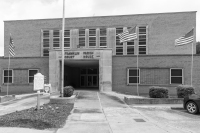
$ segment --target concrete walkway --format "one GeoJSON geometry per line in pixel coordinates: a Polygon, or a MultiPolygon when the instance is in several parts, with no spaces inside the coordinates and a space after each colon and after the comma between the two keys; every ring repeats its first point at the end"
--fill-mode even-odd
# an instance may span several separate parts
{"type": "Polygon", "coordinates": [[[39,130],[23,128],[16,128],[4,127],[0,128],[0,132],[7,133],[14,133],[12,132],[19,133],[58,133],[184,133],[184,132],[172,127],[167,126],[157,122],[147,117],[137,110],[137,108],[132,108],[127,105],[123,102],[123,95],[111,92],[107,93],[100,93],[96,91],[78,91],[78,95],[74,105],[74,109],[73,109],[71,114],[68,118],[64,127],[57,130],[58,131],[52,130],[54,131],[48,130],[39,130]]]}
{"type": "Polygon", "coordinates": [[[66,132],[73,133],[116,133],[182,133],[182,131],[178,131],[178,130],[172,127],[165,127],[165,125],[158,124],[151,120],[147,118],[135,109],[131,108],[127,105],[118,97],[108,94],[91,91],[80,91],[74,106],[74,109],[71,115],[69,116],[65,126],[57,131],[57,133],[68,133],[66,132]]]}

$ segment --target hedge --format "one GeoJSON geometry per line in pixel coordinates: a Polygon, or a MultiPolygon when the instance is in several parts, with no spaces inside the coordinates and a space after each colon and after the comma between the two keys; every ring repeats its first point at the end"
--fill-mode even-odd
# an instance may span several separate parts
{"type": "Polygon", "coordinates": [[[168,98],[169,97],[168,94],[168,89],[164,87],[154,86],[153,86],[149,88],[149,94],[150,98],[168,98]]]}
{"type": "Polygon", "coordinates": [[[178,98],[184,98],[186,96],[193,94],[195,94],[194,88],[192,86],[186,85],[178,85],[180,86],[176,87],[177,93],[178,98]]]}

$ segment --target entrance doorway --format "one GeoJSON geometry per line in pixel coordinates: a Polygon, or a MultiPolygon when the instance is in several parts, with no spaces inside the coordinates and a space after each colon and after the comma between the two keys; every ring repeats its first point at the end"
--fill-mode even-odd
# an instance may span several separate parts
{"type": "Polygon", "coordinates": [[[98,78],[99,74],[98,72],[98,68],[81,68],[80,79],[80,87],[98,87],[98,83],[99,79],[98,78]]]}
{"type": "Polygon", "coordinates": [[[74,87],[76,89],[84,89],[99,90],[99,61],[97,60],[65,60],[64,77],[64,86],[68,86],[70,85],[74,87]]]}

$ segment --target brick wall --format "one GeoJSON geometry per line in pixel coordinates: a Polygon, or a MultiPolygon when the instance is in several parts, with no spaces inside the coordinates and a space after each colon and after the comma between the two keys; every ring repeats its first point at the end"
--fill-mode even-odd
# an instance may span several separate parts
{"type": "MultiPolygon", "coordinates": [[[[191,84],[191,55],[164,55],[160,56],[156,55],[149,55],[147,56],[139,56],[138,60],[139,58],[138,64],[139,68],[146,68],[144,69],[151,68],[158,69],[162,68],[166,69],[167,68],[183,68],[184,82],[184,84],[189,85],[191,84]]],[[[112,78],[112,87],[113,91],[114,91],[131,94],[137,94],[137,85],[127,85],[127,68],[137,68],[137,57],[135,56],[113,56],[113,61],[112,59],[113,64],[112,73],[113,73],[112,78]]],[[[200,93],[200,56],[195,54],[194,58],[193,77],[193,86],[194,86],[197,93],[200,93]]],[[[170,85],[170,83],[168,84],[163,85],[155,84],[156,85],[150,84],[151,85],[145,84],[139,85],[139,92],[148,94],[149,89],[147,89],[151,86],[163,86],[169,88],[169,94],[176,94],[176,89],[174,88],[178,85],[170,85]]],[[[163,70],[163,74],[165,73],[163,70]]],[[[159,79],[162,80],[162,79],[163,78],[159,79]]]]}
{"type": "MultiPolygon", "coordinates": [[[[108,47],[113,46],[113,42],[115,34],[114,27],[121,27],[144,26],[148,25],[148,40],[147,53],[151,55],[154,54],[191,54],[191,48],[188,44],[180,48],[174,47],[174,40],[185,34],[190,31],[193,27],[196,29],[196,12],[181,12],[179,13],[165,13],[149,14],[131,15],[115,16],[93,17],[71,18],[66,18],[65,25],[66,29],[92,28],[106,27],[111,29],[108,29],[108,47]]],[[[27,20],[5,21],[4,24],[4,51],[6,58],[8,55],[8,51],[9,37],[11,33],[14,40],[16,56],[19,57],[36,57],[41,56],[41,29],[61,29],[62,25],[62,19],[41,19],[39,20],[27,20]]],[[[196,48],[194,46],[194,53],[196,52],[196,48]]],[[[73,41],[74,43],[78,43],[78,41],[73,41]]],[[[196,31],[194,36],[196,38],[196,31]]],[[[76,29],[76,33],[78,33],[76,29]]]]}
{"type": "MultiPolygon", "coordinates": [[[[39,72],[48,77],[46,83],[48,83],[49,75],[49,59],[47,58],[33,58],[25,57],[23,58],[15,58],[10,60],[10,69],[13,69],[14,71],[14,74],[15,81],[19,81],[17,83],[13,82],[15,83],[9,85],[9,92],[19,92],[17,93],[24,92],[33,92],[33,84],[30,83],[29,85],[28,80],[28,69],[39,69],[39,72]],[[15,75],[18,73],[15,73],[15,72],[19,72],[21,69],[20,75],[15,75]],[[24,78],[22,79],[16,79],[18,78],[24,78]]],[[[3,81],[3,71],[4,69],[8,69],[8,58],[2,58],[4,57],[0,58],[1,65],[0,66],[0,85],[2,88],[1,92],[6,92],[7,90],[7,85],[2,83],[3,81]]]]}

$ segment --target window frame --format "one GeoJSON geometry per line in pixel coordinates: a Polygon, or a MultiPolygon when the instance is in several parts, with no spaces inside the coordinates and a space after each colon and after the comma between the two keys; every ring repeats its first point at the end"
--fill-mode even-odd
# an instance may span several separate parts
{"type": "MultiPolygon", "coordinates": [[[[71,45],[70,47],[71,43],[71,30],[69,29],[68,29],[64,30],[64,50],[65,49],[70,49],[71,45]],[[68,41],[65,41],[66,38],[70,39],[69,40],[69,47],[65,47],[66,44],[65,43],[68,41]],[[66,35],[65,32],[69,32],[69,36],[66,35]]],[[[62,31],[62,30],[61,29],[61,31],[62,31]]]]}
{"type": "Polygon", "coordinates": [[[54,49],[58,49],[62,46],[60,46],[61,39],[60,35],[61,37],[60,32],[60,30],[58,29],[57,29],[53,30],[52,41],[53,39],[53,50],[54,49]],[[56,32],[58,32],[58,36],[54,36],[55,31],[56,32]],[[58,42],[54,41],[54,39],[58,39],[58,42]],[[55,45],[57,45],[59,46],[54,46],[55,45]],[[57,44],[55,44],[55,43],[56,43],[57,44]]]}
{"type": "MultiPolygon", "coordinates": [[[[135,38],[134,40],[128,41],[126,43],[126,54],[129,55],[134,55],[135,53],[135,38]],[[128,48],[133,48],[133,50],[134,48],[133,53],[128,53],[128,48]],[[128,45],[129,41],[130,43],[134,42],[133,43],[132,45],[128,45]]],[[[133,27],[126,27],[126,31],[127,30],[131,28],[133,27]]]]}
{"type": "MultiPolygon", "coordinates": [[[[84,48],[85,47],[86,47],[86,29],[77,29],[80,30],[78,31],[79,35],[78,34],[79,39],[78,37],[79,42],[78,46],[79,44],[79,46],[84,48]],[[84,41],[81,41],[81,42],[85,42],[84,43],[84,46],[82,45],[80,45],[80,40],[80,38],[84,38],[84,41]],[[80,31],[83,30],[84,30],[84,35],[79,33],[81,32],[80,31]]],[[[83,44],[83,43],[81,43],[81,44],[83,44]]]]}
{"type": "MultiPolygon", "coordinates": [[[[147,39],[148,35],[148,26],[138,26],[138,54],[141,55],[147,55],[147,45],[148,37],[147,39]],[[146,36],[145,41],[146,39],[146,43],[141,45],[140,42],[140,36],[146,36]],[[144,34],[144,32],[140,32],[140,27],[141,29],[145,27],[146,31],[144,34]],[[144,52],[139,50],[141,49],[139,48],[145,48],[145,53],[140,54],[142,53],[139,52],[144,52]]],[[[141,42],[143,42],[142,40],[141,42]]]]}
{"type": "Polygon", "coordinates": [[[93,28],[89,29],[88,40],[88,44],[89,48],[93,48],[97,46],[97,42],[96,44],[97,38],[97,30],[98,29],[93,28]],[[90,35],[90,30],[96,30],[95,31],[95,35],[90,35]],[[95,42],[94,40],[92,41],[91,42],[90,38],[95,38],[95,42]],[[92,43],[96,43],[95,44],[94,46],[89,45],[92,43]]]}
{"type": "Polygon", "coordinates": [[[30,74],[30,70],[37,70],[37,74],[39,71],[39,69],[28,69],[28,78],[28,82],[29,84],[33,84],[34,83],[34,80],[33,81],[33,82],[30,82],[29,79],[31,77],[33,77],[33,80],[34,78],[34,75],[32,76],[29,75],[30,74]]]}
{"type": "MultiPolygon", "coordinates": [[[[13,72],[12,73],[12,77],[11,75],[12,80],[11,83],[5,83],[4,78],[5,78],[4,73],[6,70],[8,71],[8,69],[5,69],[3,71],[3,76],[2,81],[3,79],[3,84],[11,84],[15,82],[13,82],[14,80],[14,74],[13,69],[9,69],[9,71],[13,72]]],[[[11,76],[8,75],[7,77],[9,78],[11,76]]]]}
{"type": "Polygon", "coordinates": [[[183,68],[170,68],[170,84],[179,84],[181,83],[172,83],[172,78],[175,77],[181,77],[182,78],[182,82],[181,85],[182,83],[183,85],[184,81],[183,68]],[[172,76],[172,70],[181,70],[182,71],[182,75],[180,76],[172,76]]]}
{"type": "Polygon", "coordinates": [[[49,57],[49,52],[48,49],[49,50],[50,49],[51,41],[51,30],[43,29],[42,31],[41,29],[42,35],[41,39],[42,38],[41,42],[42,40],[42,47],[41,45],[42,49],[42,54],[40,54],[44,57],[49,57]],[[44,48],[44,39],[48,39],[49,41],[48,47],[45,46],[44,48]],[[48,31],[49,36],[47,37],[44,36],[44,32],[47,32],[48,31]],[[48,51],[46,54],[45,52],[44,54],[44,51],[47,51],[48,51]]]}
{"type": "Polygon", "coordinates": [[[135,85],[140,84],[140,72],[140,68],[127,68],[127,85],[135,85]],[[136,70],[137,71],[138,70],[139,71],[137,76],[131,76],[132,77],[136,77],[137,79],[137,77],[139,78],[139,82],[137,83],[130,83],[129,78],[130,78],[129,73],[130,70],[136,70]],[[138,76],[138,75],[139,75],[139,76],[138,76]]]}
{"type": "Polygon", "coordinates": [[[102,48],[107,48],[107,28],[100,28],[99,31],[99,47],[102,48]],[[101,34],[101,30],[105,30],[105,35],[103,35],[101,34]],[[101,46],[101,43],[105,44],[105,46],[101,46]],[[105,40],[101,40],[101,38],[105,38],[105,40]]]}
{"type": "Polygon", "coordinates": [[[115,30],[116,28],[115,40],[115,44],[116,48],[115,55],[124,55],[124,47],[123,49],[124,43],[120,43],[120,38],[119,40],[118,34],[122,33],[123,31],[124,33],[124,27],[116,27],[115,30]],[[118,50],[121,49],[122,49],[122,52],[117,52],[117,48],[118,50]],[[120,31],[121,28],[123,30],[121,32],[117,32],[118,29],[120,31]],[[118,45],[119,44],[121,45],[118,45]]]}

